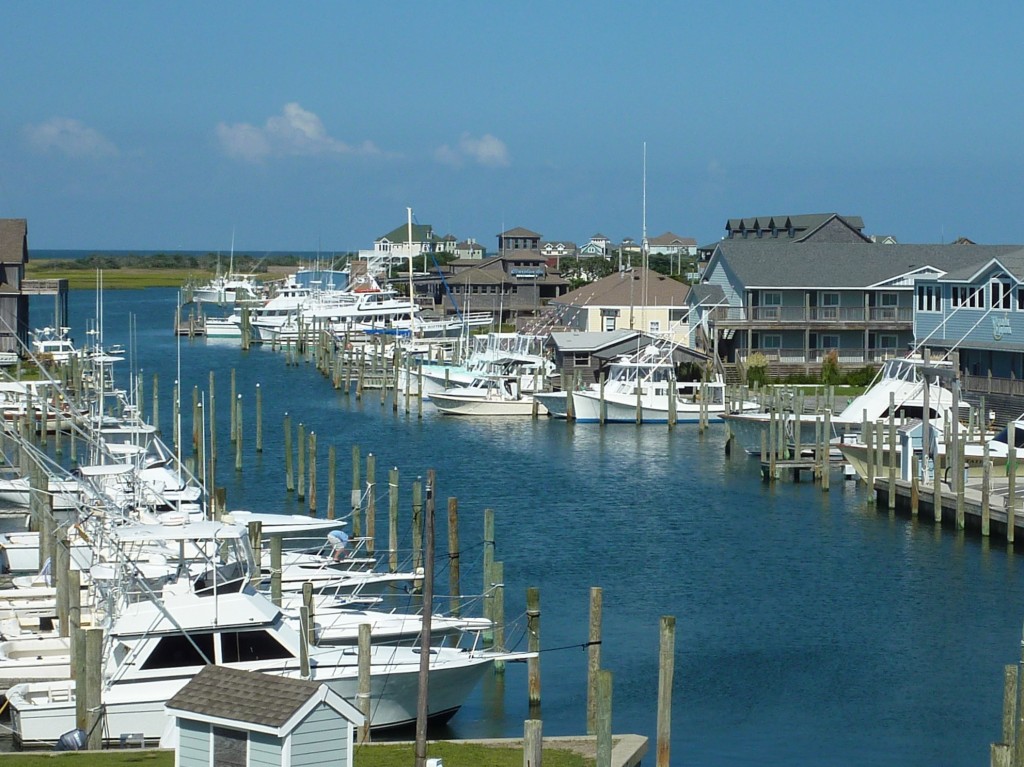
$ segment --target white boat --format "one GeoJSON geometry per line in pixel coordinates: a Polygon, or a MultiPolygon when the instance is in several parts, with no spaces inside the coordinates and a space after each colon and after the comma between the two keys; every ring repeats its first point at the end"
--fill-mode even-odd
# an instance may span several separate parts
{"type": "Polygon", "coordinates": [[[518,378],[503,376],[479,376],[468,386],[448,389],[432,395],[431,400],[439,411],[445,414],[467,416],[531,416],[535,409],[541,415],[547,415],[546,408],[520,389],[518,378]]]}
{"type": "Polygon", "coordinates": [[[62,679],[68,678],[70,671],[70,638],[49,636],[8,639],[0,642],[0,694],[5,693],[12,684],[34,681],[62,679]]]}
{"type": "MultiPolygon", "coordinates": [[[[179,595],[160,603],[142,602],[127,606],[108,632],[101,724],[105,737],[116,741],[123,732],[142,733],[147,740],[158,740],[168,724],[163,705],[208,663],[299,678],[302,636],[269,600],[250,592],[233,592],[215,596],[179,595]]],[[[371,646],[371,727],[384,728],[410,724],[416,720],[420,653],[415,647],[371,646]]],[[[7,691],[15,744],[53,743],[75,726],[75,681],[63,681],[17,684],[7,691]]],[[[428,716],[437,722],[451,718],[498,655],[446,647],[430,649],[428,716]]],[[[308,648],[310,679],[326,684],[345,699],[355,700],[358,692],[358,649],[353,647],[308,648]]]]}
{"type": "Polygon", "coordinates": [[[206,303],[220,305],[231,305],[241,301],[249,301],[258,299],[262,291],[262,286],[253,275],[230,273],[213,278],[210,282],[192,289],[192,300],[197,303],[206,303]]]}
{"type": "MultiPolygon", "coordinates": [[[[726,409],[724,382],[719,375],[708,381],[676,381],[672,354],[674,346],[662,346],[651,344],[632,355],[623,356],[610,364],[608,379],[603,387],[598,383],[592,383],[583,389],[572,393],[575,418],[578,423],[608,422],[614,423],[667,423],[674,405],[676,423],[697,423],[705,414],[709,422],[720,422],[726,409]]],[[[552,413],[559,417],[567,416],[567,397],[564,392],[557,395],[542,395],[537,399],[552,406],[552,413]]],[[[757,408],[754,403],[743,403],[739,406],[744,410],[757,408]]]]}
{"type": "MultiPolygon", "coordinates": [[[[874,422],[888,418],[891,394],[895,404],[897,418],[923,418],[924,412],[925,378],[921,371],[924,363],[921,357],[902,357],[886,359],[874,383],[860,395],[851,400],[841,412],[830,417],[833,440],[846,434],[859,432],[863,420],[874,422]]],[[[723,417],[728,424],[733,437],[746,452],[753,455],[761,453],[762,434],[767,434],[772,415],[766,412],[727,413],[723,417]]],[[[813,445],[817,439],[816,432],[823,426],[824,417],[822,413],[785,413],[782,420],[788,441],[795,442],[795,430],[799,428],[801,445],[813,445]]],[[[933,383],[929,387],[929,409],[932,419],[942,420],[944,412],[948,412],[952,404],[951,391],[933,383]]],[[[933,367],[949,367],[951,363],[932,360],[929,364],[933,367]]]]}
{"type": "Polygon", "coordinates": [[[42,361],[51,361],[58,364],[65,364],[79,353],[69,335],[71,328],[67,327],[54,328],[50,327],[45,327],[31,332],[31,353],[42,361]]]}

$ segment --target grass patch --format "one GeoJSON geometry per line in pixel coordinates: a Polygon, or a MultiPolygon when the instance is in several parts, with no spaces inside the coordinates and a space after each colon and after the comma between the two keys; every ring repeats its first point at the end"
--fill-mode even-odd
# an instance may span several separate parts
{"type": "MultiPolygon", "coordinates": [[[[135,289],[155,287],[166,287],[181,288],[189,279],[203,284],[213,278],[213,273],[180,268],[167,268],[139,267],[130,268],[107,269],[102,271],[103,287],[109,289],[135,289]]],[[[95,290],[97,282],[96,272],[92,270],[54,270],[44,261],[27,263],[25,276],[29,279],[68,279],[69,289],[82,289],[95,290]]]]}
{"type": "MultiPolygon", "coordinates": [[[[0,764],[6,767],[123,767],[135,765],[150,767],[174,767],[174,752],[166,750],[108,750],[99,752],[75,752],[57,753],[49,752],[0,754],[0,764]]],[[[434,758],[440,757],[446,767],[477,767],[482,764],[491,767],[521,767],[523,760],[522,750],[514,747],[494,747],[472,743],[438,742],[429,744],[428,755],[434,758]]],[[[356,748],[355,767],[407,767],[414,762],[414,748],[412,744],[381,745],[356,748]]],[[[565,749],[545,748],[543,752],[544,767],[593,767],[595,760],[565,749]]]]}

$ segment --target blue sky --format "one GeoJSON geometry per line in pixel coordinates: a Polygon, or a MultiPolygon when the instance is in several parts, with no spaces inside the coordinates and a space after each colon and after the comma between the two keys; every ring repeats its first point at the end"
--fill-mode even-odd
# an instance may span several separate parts
{"type": "Polygon", "coordinates": [[[419,223],[494,247],[496,233],[521,225],[552,239],[584,242],[598,231],[615,241],[642,236],[643,146],[647,147],[647,229],[650,237],[669,230],[703,243],[719,238],[729,217],[833,211],[864,216],[867,232],[893,234],[902,242],[942,242],[962,235],[983,243],[1021,242],[1024,86],[1024,4],[893,2],[827,3],[403,2],[44,2],[9,0],[0,9],[0,217],[27,217],[32,248],[228,249],[233,231],[238,250],[355,250],[404,222],[408,205],[419,223]]]}

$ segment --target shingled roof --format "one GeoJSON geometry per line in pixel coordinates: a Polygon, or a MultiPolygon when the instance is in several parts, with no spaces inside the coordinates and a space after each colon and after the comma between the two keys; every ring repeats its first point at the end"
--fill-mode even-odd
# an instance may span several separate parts
{"type": "Polygon", "coordinates": [[[0,262],[7,263],[22,263],[27,260],[27,219],[0,219],[0,262]]]}
{"type": "Polygon", "coordinates": [[[319,693],[321,683],[208,664],[191,681],[167,702],[167,708],[179,711],[275,728],[283,727],[311,698],[319,693]]]}
{"type": "Polygon", "coordinates": [[[894,278],[930,267],[946,272],[964,268],[1021,249],[1021,245],[888,245],[868,243],[806,243],[796,247],[785,241],[763,240],[726,240],[718,242],[708,271],[714,268],[715,261],[724,260],[727,269],[744,288],[854,288],[878,285],[894,278]]]}
{"type": "Polygon", "coordinates": [[[625,306],[631,305],[640,306],[643,299],[644,280],[646,276],[647,306],[685,306],[689,286],[651,270],[646,270],[642,267],[635,267],[631,270],[618,272],[583,286],[551,301],[560,305],[625,306]]]}

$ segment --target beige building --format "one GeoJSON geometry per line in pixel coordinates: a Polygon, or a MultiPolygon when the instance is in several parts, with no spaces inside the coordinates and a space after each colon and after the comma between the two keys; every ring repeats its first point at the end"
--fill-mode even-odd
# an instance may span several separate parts
{"type": "Polygon", "coordinates": [[[688,311],[686,306],[689,286],[659,273],[639,267],[634,267],[590,283],[560,297],[551,299],[549,306],[559,325],[584,332],[603,332],[617,330],[634,330],[670,339],[681,345],[689,345],[688,311]]]}

